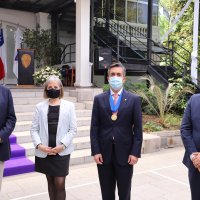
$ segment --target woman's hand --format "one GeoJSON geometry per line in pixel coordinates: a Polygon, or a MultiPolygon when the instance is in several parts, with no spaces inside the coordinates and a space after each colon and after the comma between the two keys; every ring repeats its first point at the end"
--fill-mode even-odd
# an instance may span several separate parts
{"type": "Polygon", "coordinates": [[[46,145],[39,144],[38,147],[39,150],[44,152],[48,154],[49,155],[54,155],[56,154],[52,152],[52,147],[44,146],[46,145]]]}
{"type": "Polygon", "coordinates": [[[59,153],[64,150],[64,145],[62,144],[60,145],[59,145],[51,149],[51,152],[55,154],[59,153]]]}

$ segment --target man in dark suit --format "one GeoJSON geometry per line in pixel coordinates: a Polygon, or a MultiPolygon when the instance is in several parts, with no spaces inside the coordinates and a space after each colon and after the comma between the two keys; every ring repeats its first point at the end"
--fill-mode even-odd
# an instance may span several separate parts
{"type": "Polygon", "coordinates": [[[0,85],[0,189],[1,191],[1,186],[3,174],[4,166],[4,161],[8,160],[10,157],[10,146],[9,137],[11,134],[15,126],[16,120],[15,112],[14,109],[12,96],[10,90],[5,87],[0,85]]]}
{"type": "Polygon", "coordinates": [[[108,81],[110,86],[110,90],[99,95],[95,96],[92,113],[91,128],[90,133],[92,154],[97,165],[102,196],[103,200],[115,200],[115,189],[117,183],[119,200],[130,200],[131,186],[131,181],[133,173],[133,166],[137,163],[138,159],[141,155],[142,135],[142,116],[140,98],[132,93],[126,91],[123,87],[125,80],[126,69],[124,67],[121,63],[113,63],[108,70],[108,81]]]}
{"type": "Polygon", "coordinates": [[[200,107],[200,94],[194,94],[189,100],[183,116],[181,127],[181,135],[183,143],[185,147],[185,152],[183,160],[183,162],[188,168],[191,193],[192,200],[200,200],[200,188],[199,190],[200,182],[200,111],[199,113],[200,107]]]}

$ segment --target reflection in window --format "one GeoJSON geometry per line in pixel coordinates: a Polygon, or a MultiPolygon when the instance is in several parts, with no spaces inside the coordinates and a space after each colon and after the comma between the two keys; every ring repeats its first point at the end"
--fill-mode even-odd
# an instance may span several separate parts
{"type": "MultiPolygon", "coordinates": [[[[127,22],[135,23],[146,24],[147,24],[148,10],[148,0],[127,0],[127,22]]],[[[153,7],[152,14],[153,12],[152,19],[152,24],[155,26],[159,25],[158,24],[158,0],[153,0],[153,7]]]]}
{"type": "Polygon", "coordinates": [[[152,25],[157,26],[158,24],[158,6],[153,6],[153,9],[152,14],[153,12],[152,17],[152,25]]]}
{"type": "Polygon", "coordinates": [[[127,2],[127,20],[128,22],[137,23],[137,3],[135,2],[129,2],[131,1],[127,2]]]}
{"type": "MultiPolygon", "coordinates": [[[[110,5],[110,19],[123,20],[124,22],[127,18],[127,22],[143,24],[147,24],[148,8],[148,0],[111,0],[109,1],[110,5]],[[114,16],[115,13],[115,18],[114,16]]],[[[105,18],[106,18],[106,1],[108,0],[99,0],[95,2],[94,12],[96,17],[105,18]]],[[[152,21],[153,26],[157,26],[158,24],[158,0],[153,0],[152,21]]]]}
{"type": "Polygon", "coordinates": [[[148,16],[147,4],[144,4],[138,3],[138,23],[145,24],[147,24],[147,14],[148,16]]]}
{"type": "Polygon", "coordinates": [[[115,11],[117,18],[122,19],[120,20],[125,20],[125,1],[127,0],[116,0],[116,2],[115,6],[116,4],[115,11]]]}

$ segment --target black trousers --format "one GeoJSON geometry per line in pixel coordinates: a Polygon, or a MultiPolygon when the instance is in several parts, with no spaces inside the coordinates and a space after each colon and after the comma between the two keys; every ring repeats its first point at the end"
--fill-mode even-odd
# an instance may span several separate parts
{"type": "Polygon", "coordinates": [[[97,165],[101,190],[102,196],[102,200],[115,200],[115,195],[116,183],[118,190],[119,200],[130,200],[131,198],[131,183],[133,172],[133,166],[129,165],[127,159],[127,165],[123,166],[121,166],[118,164],[115,156],[114,145],[113,146],[112,157],[112,161],[108,164],[97,165]]]}
{"type": "Polygon", "coordinates": [[[197,170],[196,170],[192,172],[190,170],[189,173],[189,178],[191,193],[191,200],[200,200],[200,172],[197,170]]]}

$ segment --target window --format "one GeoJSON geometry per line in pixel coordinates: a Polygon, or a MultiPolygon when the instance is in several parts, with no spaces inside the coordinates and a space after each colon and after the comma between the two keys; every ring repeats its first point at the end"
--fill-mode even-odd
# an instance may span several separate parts
{"type": "Polygon", "coordinates": [[[143,24],[147,24],[148,11],[147,4],[139,3],[138,4],[138,23],[143,24]]]}
{"type": "MultiPolygon", "coordinates": [[[[116,15],[116,19],[122,20],[133,23],[146,24],[147,24],[148,10],[148,0],[110,0],[110,19],[114,19],[113,13],[116,15]]],[[[106,8],[106,0],[99,0],[95,7],[95,16],[97,17],[101,17],[105,18],[106,16],[105,10],[106,8]]],[[[159,25],[158,24],[158,0],[153,0],[152,20],[152,24],[155,26],[159,25]]]]}
{"type": "MultiPolygon", "coordinates": [[[[148,10],[148,0],[127,0],[127,10],[126,14],[127,18],[127,22],[138,23],[143,24],[147,24],[148,10]]],[[[153,7],[152,14],[153,12],[152,21],[153,19],[152,24],[155,26],[159,25],[158,24],[158,0],[153,0],[153,7]]]]}
{"type": "Polygon", "coordinates": [[[132,2],[128,1],[127,4],[127,20],[128,22],[137,23],[137,3],[136,2],[132,2]]]}
{"type": "Polygon", "coordinates": [[[115,13],[118,18],[122,20],[125,20],[125,4],[126,0],[115,0],[115,13]]]}

